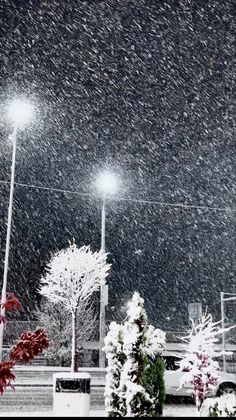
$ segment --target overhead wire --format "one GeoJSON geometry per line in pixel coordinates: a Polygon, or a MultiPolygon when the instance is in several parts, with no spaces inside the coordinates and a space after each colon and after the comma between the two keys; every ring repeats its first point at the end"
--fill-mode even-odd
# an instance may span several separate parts
{"type": "MultiPolygon", "coordinates": [[[[125,197],[113,197],[112,199],[115,201],[125,201],[138,203],[143,204],[147,204],[171,207],[176,207],[186,209],[195,209],[206,210],[223,211],[230,212],[236,209],[229,207],[205,206],[207,205],[194,205],[182,203],[172,203],[159,201],[155,200],[151,200],[139,198],[125,197]]],[[[90,197],[94,198],[94,194],[60,188],[51,187],[40,185],[29,184],[20,182],[15,182],[14,185],[18,186],[44,190],[49,191],[62,193],[69,194],[73,194],[90,197]]],[[[0,184],[10,184],[10,181],[6,181],[0,180],[0,184]]]]}

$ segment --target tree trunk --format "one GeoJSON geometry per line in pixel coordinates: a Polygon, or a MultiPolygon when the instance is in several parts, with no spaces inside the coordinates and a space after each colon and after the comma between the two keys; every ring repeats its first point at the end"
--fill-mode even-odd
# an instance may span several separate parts
{"type": "Polygon", "coordinates": [[[76,311],[74,312],[72,312],[72,346],[71,365],[71,372],[77,372],[78,370],[77,351],[77,336],[76,331],[77,333],[76,318],[76,311]]]}
{"type": "Polygon", "coordinates": [[[197,416],[200,416],[201,402],[201,401],[198,395],[197,394],[195,400],[197,412],[197,416]]]}

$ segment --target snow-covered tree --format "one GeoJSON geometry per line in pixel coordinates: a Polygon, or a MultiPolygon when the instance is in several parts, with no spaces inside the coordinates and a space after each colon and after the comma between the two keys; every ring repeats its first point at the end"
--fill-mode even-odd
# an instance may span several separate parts
{"type": "MultiPolygon", "coordinates": [[[[40,304],[40,307],[34,312],[34,316],[38,321],[39,325],[47,329],[47,332],[49,340],[49,346],[45,353],[45,359],[51,364],[53,362],[60,366],[69,366],[71,359],[72,324],[69,316],[68,318],[68,310],[59,303],[55,303],[47,299],[43,299],[40,304]]],[[[90,298],[88,301],[81,302],[77,312],[77,342],[81,343],[84,341],[89,341],[94,339],[98,324],[97,319],[97,315],[95,312],[93,303],[90,298]]]]}
{"type": "Polygon", "coordinates": [[[127,319],[123,325],[112,323],[105,341],[105,351],[108,362],[106,381],[105,402],[108,416],[125,417],[130,417],[155,416],[156,412],[158,393],[153,396],[151,388],[147,391],[144,385],[148,383],[146,374],[149,367],[153,364],[155,356],[161,353],[165,344],[165,334],[164,332],[149,325],[144,307],[144,301],[136,291],[133,295],[130,307],[127,313],[127,319]]]}
{"type": "Polygon", "coordinates": [[[61,304],[71,315],[72,327],[72,344],[71,371],[76,372],[78,367],[77,362],[77,315],[80,305],[89,299],[95,291],[99,290],[100,286],[104,284],[111,265],[106,262],[107,254],[101,251],[92,253],[90,246],[83,246],[78,248],[74,242],[67,248],[57,252],[53,255],[47,267],[47,274],[42,278],[39,292],[44,296],[53,302],[61,304]]]}
{"type": "Polygon", "coordinates": [[[193,327],[191,331],[187,336],[182,338],[185,343],[184,347],[186,352],[184,356],[181,360],[179,369],[184,372],[182,377],[180,386],[183,386],[188,383],[193,384],[193,397],[195,401],[198,412],[200,411],[202,404],[208,393],[215,389],[218,385],[220,368],[219,363],[216,359],[218,357],[222,354],[221,350],[217,349],[216,344],[219,340],[218,336],[222,334],[222,328],[218,327],[220,322],[213,322],[211,314],[204,314],[199,324],[193,327]]]}
{"type": "Polygon", "coordinates": [[[146,368],[148,364],[148,355],[152,356],[163,349],[164,333],[154,329],[154,327],[148,325],[147,315],[144,306],[144,301],[137,291],[133,295],[130,307],[127,312],[128,318],[124,325],[124,331],[123,329],[124,338],[123,351],[126,357],[126,358],[121,375],[120,383],[120,387],[123,391],[125,396],[127,411],[127,417],[146,416],[154,415],[153,410],[153,398],[142,385],[142,379],[146,368]]]}

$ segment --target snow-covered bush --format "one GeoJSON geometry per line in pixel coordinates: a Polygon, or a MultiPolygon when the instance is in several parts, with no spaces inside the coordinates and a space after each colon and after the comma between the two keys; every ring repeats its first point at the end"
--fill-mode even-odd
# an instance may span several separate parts
{"type": "Polygon", "coordinates": [[[94,292],[99,290],[100,286],[104,284],[111,265],[106,262],[107,254],[101,251],[93,253],[89,246],[77,247],[74,240],[67,248],[57,252],[53,255],[47,267],[47,274],[42,278],[39,292],[51,301],[62,305],[71,315],[72,329],[72,341],[71,372],[76,372],[78,367],[77,352],[78,348],[77,339],[78,336],[77,331],[78,327],[77,322],[77,316],[80,305],[84,302],[88,302],[94,292]]]}
{"type": "Polygon", "coordinates": [[[222,352],[216,348],[216,344],[219,340],[217,336],[222,334],[222,329],[218,326],[221,321],[217,322],[213,322],[211,314],[207,315],[203,315],[200,323],[192,328],[191,332],[187,336],[182,338],[187,344],[184,346],[186,353],[180,362],[180,366],[179,369],[184,372],[182,377],[180,386],[183,386],[189,383],[193,385],[193,393],[192,395],[195,401],[198,412],[200,411],[203,401],[210,393],[216,389],[219,381],[219,375],[220,367],[218,361],[214,359],[222,354],[222,352]]]}
{"type": "Polygon", "coordinates": [[[123,351],[126,358],[121,372],[120,381],[120,388],[126,402],[127,417],[144,416],[148,415],[152,408],[152,399],[141,384],[142,377],[146,366],[146,349],[148,324],[147,323],[147,316],[144,309],[143,300],[137,292],[133,294],[131,306],[127,313],[128,318],[123,327],[123,351]]]}
{"type": "Polygon", "coordinates": [[[105,345],[104,349],[108,363],[107,369],[105,395],[105,403],[107,416],[128,417],[157,416],[161,414],[164,400],[164,381],[163,376],[164,372],[163,365],[156,358],[163,350],[165,343],[165,334],[164,332],[149,325],[144,307],[144,301],[136,291],[133,296],[129,310],[127,312],[127,319],[124,324],[120,325],[113,322],[105,339],[105,345]],[[151,371],[159,369],[159,374],[151,378],[151,371]],[[150,381],[147,379],[150,374],[150,381]]]}
{"type": "Polygon", "coordinates": [[[236,395],[233,393],[228,393],[216,398],[206,398],[202,405],[200,412],[201,417],[236,417],[236,395]]]}
{"type": "Polygon", "coordinates": [[[123,331],[122,326],[115,322],[111,322],[107,335],[105,338],[105,343],[104,350],[106,354],[107,362],[107,369],[105,389],[105,402],[106,412],[109,417],[121,417],[125,416],[126,412],[126,408],[124,396],[121,393],[119,388],[120,384],[120,377],[124,362],[125,362],[126,358],[123,351],[123,331]]]}

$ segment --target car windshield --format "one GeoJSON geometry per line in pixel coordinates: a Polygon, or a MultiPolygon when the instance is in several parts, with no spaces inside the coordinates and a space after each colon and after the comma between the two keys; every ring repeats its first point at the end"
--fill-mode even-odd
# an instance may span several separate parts
{"type": "Polygon", "coordinates": [[[166,371],[167,370],[177,370],[179,367],[179,363],[181,359],[175,356],[164,356],[165,364],[166,371]]]}

